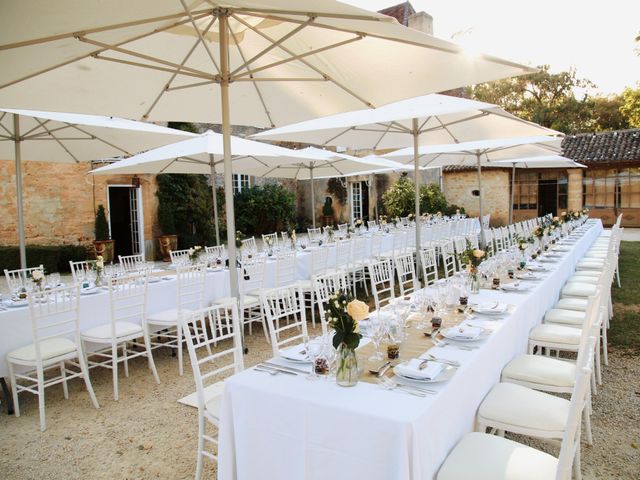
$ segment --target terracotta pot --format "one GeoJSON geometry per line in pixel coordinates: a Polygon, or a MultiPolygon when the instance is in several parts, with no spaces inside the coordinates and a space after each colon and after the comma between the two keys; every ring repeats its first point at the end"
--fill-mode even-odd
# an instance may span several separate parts
{"type": "Polygon", "coordinates": [[[333,216],[323,216],[323,220],[324,226],[332,226],[334,222],[334,220],[333,216]]]}
{"type": "Polygon", "coordinates": [[[159,244],[159,252],[161,257],[163,261],[167,262],[171,261],[170,255],[170,251],[177,250],[177,242],[178,238],[177,235],[162,235],[157,237],[159,244]]]}
{"type": "Polygon", "coordinates": [[[115,240],[105,240],[103,241],[93,241],[94,245],[96,256],[102,256],[105,264],[112,262],[114,257],[114,250],[115,240]]]}

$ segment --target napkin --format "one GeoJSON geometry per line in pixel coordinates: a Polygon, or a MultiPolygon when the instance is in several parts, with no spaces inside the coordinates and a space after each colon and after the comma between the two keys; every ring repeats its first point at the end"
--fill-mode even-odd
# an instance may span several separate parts
{"type": "Polygon", "coordinates": [[[413,359],[409,361],[398,365],[394,368],[394,372],[398,373],[401,376],[413,378],[421,380],[433,380],[441,373],[444,368],[444,365],[436,362],[428,362],[426,367],[421,370],[419,368],[420,364],[425,360],[417,359],[413,359]]]}
{"type": "Polygon", "coordinates": [[[482,313],[502,313],[506,311],[507,306],[506,304],[486,303],[481,303],[474,308],[475,311],[482,313]]]}
{"type": "Polygon", "coordinates": [[[292,360],[297,361],[309,361],[304,344],[296,345],[291,347],[280,350],[280,354],[283,358],[292,360]]]}
{"type": "Polygon", "coordinates": [[[443,335],[448,338],[454,339],[469,340],[475,340],[480,336],[483,331],[483,329],[479,327],[460,325],[461,326],[452,327],[444,330],[443,335]]]}

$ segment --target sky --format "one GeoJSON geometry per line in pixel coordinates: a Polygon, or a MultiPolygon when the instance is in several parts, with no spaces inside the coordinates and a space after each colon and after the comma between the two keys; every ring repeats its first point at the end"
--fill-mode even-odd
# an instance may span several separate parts
{"type": "MultiPolygon", "coordinates": [[[[575,68],[579,78],[586,78],[597,85],[590,93],[606,95],[620,93],[626,86],[635,87],[640,81],[640,45],[633,40],[640,32],[640,0],[634,0],[538,0],[525,2],[521,0],[411,0],[414,10],[428,12],[434,19],[434,35],[441,38],[450,39],[472,50],[494,55],[532,66],[549,64],[553,73],[575,68]]],[[[377,10],[400,3],[403,0],[340,0],[347,3],[371,10],[377,10]]]]}

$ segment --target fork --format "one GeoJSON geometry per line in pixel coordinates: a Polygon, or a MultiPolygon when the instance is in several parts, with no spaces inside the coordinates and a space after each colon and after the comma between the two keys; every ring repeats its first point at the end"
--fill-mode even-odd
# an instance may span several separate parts
{"type": "Polygon", "coordinates": [[[386,390],[398,390],[408,394],[420,397],[425,397],[429,394],[432,394],[436,392],[423,390],[416,388],[415,389],[392,381],[385,377],[381,377],[377,380],[379,385],[386,390]]]}
{"type": "Polygon", "coordinates": [[[472,351],[477,349],[479,347],[474,347],[461,345],[453,344],[447,341],[443,341],[436,338],[437,337],[432,337],[432,340],[435,345],[439,347],[443,347],[448,346],[462,350],[467,351],[472,351]]]}

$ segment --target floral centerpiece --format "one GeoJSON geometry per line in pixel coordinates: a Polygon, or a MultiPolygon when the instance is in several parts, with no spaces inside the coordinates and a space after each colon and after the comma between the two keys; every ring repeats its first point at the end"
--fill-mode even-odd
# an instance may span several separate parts
{"type": "Polygon", "coordinates": [[[31,271],[30,277],[33,283],[34,283],[38,290],[42,290],[44,280],[45,276],[43,271],[39,269],[38,269],[31,271]]]}
{"type": "Polygon", "coordinates": [[[415,214],[411,213],[409,213],[407,217],[407,218],[409,222],[413,222],[415,219],[415,214]]]}
{"type": "Polygon", "coordinates": [[[104,269],[104,260],[103,256],[99,255],[98,255],[93,265],[93,267],[96,273],[95,285],[97,286],[101,286],[102,284],[103,275],[104,269]]]}
{"type": "Polygon", "coordinates": [[[236,248],[241,248],[242,246],[242,241],[244,238],[244,237],[243,233],[239,230],[237,230],[235,240],[236,248]]]}
{"type": "Polygon", "coordinates": [[[268,254],[270,257],[273,253],[273,246],[274,242],[273,237],[269,237],[271,236],[264,238],[264,242],[266,245],[268,250],[268,254]]]}
{"type": "Polygon", "coordinates": [[[292,229],[290,233],[289,232],[289,236],[291,240],[291,248],[295,250],[297,242],[297,237],[295,229],[292,229]]]}
{"type": "Polygon", "coordinates": [[[188,252],[189,260],[193,263],[195,263],[202,252],[202,247],[197,245],[189,249],[188,252]]]}
{"type": "Polygon", "coordinates": [[[327,318],[328,325],[335,331],[332,344],[338,351],[336,381],[340,386],[352,386],[357,383],[358,375],[358,368],[355,350],[358,346],[362,336],[359,332],[359,322],[368,316],[369,308],[365,303],[358,300],[354,300],[350,294],[340,291],[334,294],[329,300],[327,318]]]}
{"type": "Polygon", "coordinates": [[[544,237],[545,232],[545,228],[542,226],[537,226],[533,231],[532,233],[533,235],[534,236],[540,240],[544,237]]]}
{"type": "Polygon", "coordinates": [[[486,257],[486,252],[480,249],[476,249],[471,246],[470,242],[467,241],[467,247],[460,255],[461,262],[466,265],[466,267],[471,279],[471,293],[478,293],[480,284],[479,273],[478,267],[486,257]]]}
{"type": "Polygon", "coordinates": [[[362,219],[358,218],[356,220],[355,218],[353,225],[356,230],[360,229],[364,224],[362,219]]]}

